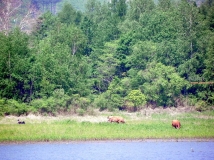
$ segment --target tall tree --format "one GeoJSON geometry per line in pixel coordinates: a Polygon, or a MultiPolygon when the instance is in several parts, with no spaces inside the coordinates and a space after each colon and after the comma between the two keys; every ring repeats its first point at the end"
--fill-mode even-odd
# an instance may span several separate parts
{"type": "Polygon", "coordinates": [[[159,0],[158,2],[158,6],[162,11],[166,11],[171,9],[172,7],[172,1],[170,0],[159,0]]]}
{"type": "Polygon", "coordinates": [[[64,23],[69,25],[74,24],[78,25],[80,23],[81,19],[81,13],[80,11],[76,11],[70,3],[66,3],[63,7],[62,9],[63,10],[58,13],[58,17],[61,23],[64,23]]]}
{"type": "Polygon", "coordinates": [[[84,54],[89,55],[91,53],[92,49],[92,42],[94,35],[93,31],[95,27],[95,24],[91,21],[93,20],[91,20],[86,16],[85,16],[82,21],[80,25],[81,29],[85,35],[87,39],[87,43],[86,47],[84,51],[84,54]]]}
{"type": "Polygon", "coordinates": [[[119,19],[123,20],[125,16],[127,11],[127,7],[126,0],[111,0],[110,4],[109,4],[111,12],[112,12],[114,17],[116,18],[119,17],[119,19]]]}
{"type": "Polygon", "coordinates": [[[151,103],[154,102],[159,106],[167,106],[176,105],[174,99],[178,96],[180,95],[181,91],[187,84],[187,82],[176,73],[175,68],[174,68],[170,66],[166,66],[160,63],[157,63],[153,62],[147,65],[147,69],[143,71],[140,71],[140,73],[145,82],[142,86],[141,88],[143,93],[148,96],[147,97],[148,99],[151,103]]]}
{"type": "Polygon", "coordinates": [[[67,25],[58,23],[55,29],[49,32],[50,34],[51,40],[52,45],[55,45],[57,43],[62,43],[68,45],[71,49],[71,53],[72,55],[79,54],[84,54],[84,50],[86,46],[87,39],[82,30],[77,27],[72,25],[67,25]]]}
{"type": "MultiPolygon", "coordinates": [[[[181,40],[184,42],[182,46],[184,51],[182,62],[178,69],[181,75],[185,77],[187,79],[191,81],[195,81],[198,80],[203,73],[202,70],[204,69],[204,65],[205,51],[203,48],[204,47],[202,42],[200,42],[200,39],[204,39],[204,30],[206,30],[200,21],[202,21],[201,17],[199,14],[199,10],[195,5],[195,3],[189,3],[183,0],[179,3],[179,4],[177,8],[178,13],[180,17],[182,28],[179,38],[181,40]]],[[[203,40],[204,41],[207,39],[203,40]]]]}
{"type": "Polygon", "coordinates": [[[34,27],[32,34],[37,40],[41,40],[49,35],[51,30],[52,30],[58,26],[56,25],[60,23],[59,22],[56,17],[57,16],[55,16],[49,12],[47,12],[42,15],[42,16],[37,19],[37,22],[35,26],[34,27]]]}
{"type": "Polygon", "coordinates": [[[2,48],[0,52],[2,58],[1,61],[1,84],[0,84],[2,89],[0,93],[1,97],[12,98],[24,100],[29,96],[28,90],[30,83],[28,77],[30,65],[30,57],[28,45],[28,36],[17,29],[15,29],[15,30],[9,33],[8,36],[3,36],[1,37],[2,43],[1,41],[2,48]]]}
{"type": "Polygon", "coordinates": [[[118,59],[115,58],[113,53],[116,49],[115,43],[107,42],[102,50],[97,50],[93,51],[90,57],[93,61],[93,75],[94,85],[94,89],[96,93],[100,93],[105,92],[108,88],[109,85],[114,78],[117,66],[118,66],[118,59]]]}
{"type": "Polygon", "coordinates": [[[206,67],[204,70],[204,75],[206,79],[206,80],[210,81],[214,81],[214,64],[213,66],[214,62],[214,35],[210,40],[210,42],[207,50],[205,63],[206,67]]]}
{"type": "Polygon", "coordinates": [[[127,14],[128,14],[129,19],[131,20],[138,21],[140,17],[140,15],[144,13],[145,12],[152,11],[155,7],[154,1],[152,0],[131,0],[130,2],[129,0],[129,5],[130,7],[127,14]]]}
{"type": "Polygon", "coordinates": [[[150,62],[154,60],[154,58],[153,58],[156,53],[157,48],[156,44],[150,41],[139,41],[139,42],[135,44],[132,48],[133,52],[132,53],[128,58],[128,63],[129,67],[133,69],[142,70],[146,69],[146,65],[150,62]]]}

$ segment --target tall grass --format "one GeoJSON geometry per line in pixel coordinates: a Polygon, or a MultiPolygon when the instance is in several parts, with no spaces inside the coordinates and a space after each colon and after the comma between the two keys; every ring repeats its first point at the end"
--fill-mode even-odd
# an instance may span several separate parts
{"type": "Polygon", "coordinates": [[[99,123],[83,122],[79,122],[72,120],[59,120],[53,121],[49,123],[44,122],[36,124],[27,124],[23,125],[13,124],[0,124],[0,142],[25,141],[52,141],[75,140],[112,140],[135,139],[139,139],[158,138],[163,139],[202,138],[214,138],[214,118],[204,118],[194,117],[198,115],[185,114],[180,116],[179,119],[182,125],[180,129],[176,129],[172,128],[171,123],[172,117],[165,114],[159,114],[157,115],[153,115],[151,119],[147,119],[135,121],[130,120],[124,124],[120,124],[104,122],[99,123]]]}

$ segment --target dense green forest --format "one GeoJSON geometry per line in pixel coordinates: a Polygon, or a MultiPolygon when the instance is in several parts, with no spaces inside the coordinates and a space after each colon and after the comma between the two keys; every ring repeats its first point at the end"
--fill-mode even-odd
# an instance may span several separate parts
{"type": "Polygon", "coordinates": [[[102,3],[98,0],[88,0],[84,12],[77,10],[69,3],[65,3],[61,11],[56,14],[47,11],[37,19],[32,31],[27,34],[18,27],[8,28],[11,30],[0,32],[0,115],[38,113],[55,115],[59,113],[77,113],[82,114],[91,112],[95,108],[112,111],[117,109],[135,111],[147,106],[160,107],[195,106],[196,110],[201,111],[211,109],[214,104],[214,62],[214,5],[213,0],[208,0],[199,6],[194,2],[183,0],[159,0],[158,4],[151,0],[133,0],[126,2],[126,0],[112,0],[111,3],[106,2],[102,3]],[[193,84],[190,82],[210,82],[206,83],[193,84]]]}

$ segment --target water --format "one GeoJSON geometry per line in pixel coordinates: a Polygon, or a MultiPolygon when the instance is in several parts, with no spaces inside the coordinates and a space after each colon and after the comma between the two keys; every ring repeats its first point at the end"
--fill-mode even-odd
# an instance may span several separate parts
{"type": "Polygon", "coordinates": [[[206,142],[199,142],[187,141],[188,142],[180,141],[182,142],[164,141],[105,141],[93,142],[68,142],[42,143],[10,144],[0,144],[0,160],[108,160],[160,160],[214,160],[214,141],[206,142]]]}

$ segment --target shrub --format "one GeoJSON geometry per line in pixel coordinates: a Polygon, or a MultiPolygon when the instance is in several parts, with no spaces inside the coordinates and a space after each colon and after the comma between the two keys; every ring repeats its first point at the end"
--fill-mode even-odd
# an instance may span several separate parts
{"type": "Polygon", "coordinates": [[[85,110],[81,108],[78,108],[77,110],[77,114],[80,116],[84,116],[85,112],[85,110]]]}
{"type": "Polygon", "coordinates": [[[90,104],[90,100],[84,97],[80,97],[79,100],[79,104],[81,108],[86,110],[90,104]]]}
{"type": "Polygon", "coordinates": [[[139,107],[141,105],[145,105],[146,103],[146,96],[139,90],[132,90],[125,98],[126,100],[133,103],[134,105],[134,107],[139,107]]]}
{"type": "Polygon", "coordinates": [[[202,112],[208,110],[208,107],[205,101],[204,101],[201,100],[197,102],[196,105],[195,109],[200,112],[202,112]]]}
{"type": "Polygon", "coordinates": [[[134,112],[137,111],[137,107],[135,106],[133,102],[126,101],[124,107],[124,108],[130,112],[134,112]]]}
{"type": "Polygon", "coordinates": [[[34,108],[34,112],[39,112],[43,114],[44,113],[55,115],[58,113],[56,112],[63,112],[67,111],[70,104],[71,98],[62,91],[58,90],[59,91],[54,91],[53,97],[39,99],[35,99],[31,101],[30,106],[31,104],[31,108],[34,108]]]}
{"type": "Polygon", "coordinates": [[[87,114],[93,116],[97,115],[96,114],[96,113],[92,107],[88,107],[87,110],[87,114]]]}
{"type": "Polygon", "coordinates": [[[28,114],[29,110],[29,109],[25,103],[21,103],[15,100],[11,99],[7,100],[8,99],[1,99],[0,102],[0,114],[1,116],[8,115],[15,115],[19,116],[24,114],[28,114]]]}
{"type": "Polygon", "coordinates": [[[99,95],[94,101],[95,106],[99,108],[100,111],[102,111],[108,108],[107,102],[108,103],[107,99],[105,99],[103,95],[99,95]]]}
{"type": "Polygon", "coordinates": [[[187,104],[191,106],[195,106],[197,102],[197,98],[194,96],[189,95],[187,100],[187,104]]]}

